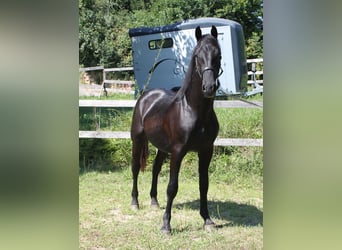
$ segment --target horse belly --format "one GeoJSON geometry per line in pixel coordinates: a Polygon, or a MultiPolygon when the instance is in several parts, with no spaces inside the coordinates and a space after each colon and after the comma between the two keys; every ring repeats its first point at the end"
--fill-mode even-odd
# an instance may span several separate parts
{"type": "Polygon", "coordinates": [[[158,149],[166,153],[170,153],[171,151],[171,146],[168,141],[166,137],[148,137],[148,139],[151,143],[154,146],[158,149]]]}
{"type": "Polygon", "coordinates": [[[151,143],[154,146],[164,152],[169,153],[170,153],[171,149],[170,143],[168,138],[170,138],[168,136],[163,129],[162,126],[153,126],[155,127],[147,128],[145,126],[145,133],[147,138],[151,143]]]}

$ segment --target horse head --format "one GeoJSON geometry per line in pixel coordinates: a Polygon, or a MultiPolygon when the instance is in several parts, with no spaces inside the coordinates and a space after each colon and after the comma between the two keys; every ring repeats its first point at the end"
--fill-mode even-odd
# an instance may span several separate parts
{"type": "Polygon", "coordinates": [[[198,25],[195,32],[197,41],[197,44],[194,55],[195,57],[195,64],[196,70],[201,80],[202,84],[202,91],[205,98],[214,98],[216,91],[219,87],[219,81],[217,80],[220,75],[221,63],[221,52],[219,44],[217,39],[218,33],[216,27],[212,25],[211,34],[209,35],[202,35],[202,31],[198,25]]]}

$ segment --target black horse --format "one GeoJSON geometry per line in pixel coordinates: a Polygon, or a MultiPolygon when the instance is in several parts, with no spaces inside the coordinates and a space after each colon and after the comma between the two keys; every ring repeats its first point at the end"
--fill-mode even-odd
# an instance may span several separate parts
{"type": "Polygon", "coordinates": [[[208,178],[208,170],[213,151],[213,144],[218,134],[219,126],[213,107],[214,97],[219,85],[218,78],[221,65],[221,52],[217,38],[218,33],[216,27],[212,25],[211,34],[203,35],[199,26],[195,32],[197,43],[192,55],[188,71],[182,86],[177,92],[169,90],[157,89],[148,90],[139,98],[134,110],[131,129],[131,138],[133,143],[132,152],[132,168],[133,178],[132,201],[132,209],[139,209],[137,180],[140,169],[145,169],[149,140],[158,150],[153,166],[153,173],[152,184],[150,193],[152,206],[159,207],[157,199],[157,179],[164,161],[168,154],[170,154],[170,177],[167,189],[167,204],[163,219],[162,232],[169,234],[171,230],[170,222],[171,218],[171,207],[178,190],[178,179],[181,162],[188,151],[198,152],[199,163],[200,213],[204,220],[204,227],[210,229],[216,226],[210,218],[207,206],[208,178]]]}

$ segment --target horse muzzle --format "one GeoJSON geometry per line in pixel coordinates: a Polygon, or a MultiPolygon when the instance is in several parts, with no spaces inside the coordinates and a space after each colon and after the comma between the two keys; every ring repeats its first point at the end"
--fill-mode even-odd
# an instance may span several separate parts
{"type": "Polygon", "coordinates": [[[220,84],[215,72],[216,72],[214,68],[210,67],[205,67],[203,71],[202,72],[202,91],[204,95],[205,98],[214,98],[217,90],[219,88],[220,84]]]}
{"type": "Polygon", "coordinates": [[[216,81],[208,83],[204,82],[204,84],[202,86],[202,91],[204,95],[205,98],[214,98],[216,94],[216,92],[220,85],[218,80],[216,80],[216,81]]]}

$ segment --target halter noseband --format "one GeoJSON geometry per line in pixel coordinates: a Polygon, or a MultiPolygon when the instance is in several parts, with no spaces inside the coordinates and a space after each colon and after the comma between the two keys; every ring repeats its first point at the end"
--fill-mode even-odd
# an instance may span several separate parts
{"type": "Polygon", "coordinates": [[[202,71],[201,75],[203,76],[204,72],[207,71],[211,70],[215,72],[215,69],[212,67],[205,67],[202,71]]]}

